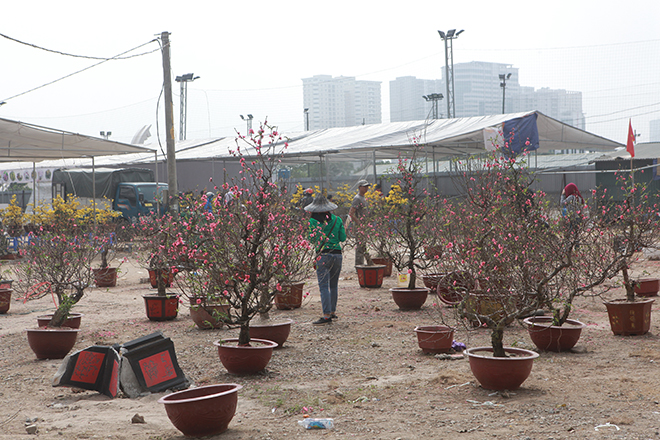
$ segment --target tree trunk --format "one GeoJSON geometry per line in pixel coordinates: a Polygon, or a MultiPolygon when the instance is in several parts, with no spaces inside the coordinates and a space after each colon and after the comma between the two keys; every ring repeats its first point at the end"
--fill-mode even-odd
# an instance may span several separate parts
{"type": "Polygon", "coordinates": [[[635,302],[634,281],[630,279],[627,266],[622,267],[622,272],[624,280],[624,286],[626,290],[626,301],[631,302],[635,302]]]}
{"type": "Polygon", "coordinates": [[[506,354],[504,350],[503,343],[503,338],[504,334],[503,329],[499,325],[494,329],[492,330],[491,337],[491,343],[493,350],[493,357],[506,357],[506,354]]]}
{"type": "Polygon", "coordinates": [[[239,346],[249,346],[250,339],[249,330],[249,321],[242,321],[241,324],[238,343],[239,346]]]}

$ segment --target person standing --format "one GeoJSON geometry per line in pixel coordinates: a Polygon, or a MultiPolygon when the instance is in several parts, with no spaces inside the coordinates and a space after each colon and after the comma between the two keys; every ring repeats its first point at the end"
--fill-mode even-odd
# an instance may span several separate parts
{"type": "Polygon", "coordinates": [[[574,183],[570,183],[566,185],[561,194],[560,203],[561,210],[564,217],[568,216],[572,216],[579,211],[579,210],[585,203],[585,202],[576,184],[574,183]]]}
{"type": "Polygon", "coordinates": [[[352,227],[356,232],[355,236],[356,240],[355,261],[356,266],[364,264],[364,255],[366,251],[366,244],[364,239],[359,232],[360,230],[360,222],[366,213],[367,205],[368,203],[365,195],[369,189],[370,183],[366,180],[363,179],[358,182],[358,193],[354,196],[349,213],[350,220],[353,225],[352,227]]]}
{"type": "Polygon", "coordinates": [[[314,199],[313,194],[314,194],[314,190],[312,188],[308,188],[303,191],[303,196],[300,200],[300,207],[304,209],[307,206],[312,203],[314,199]]]}
{"type": "Polygon", "coordinates": [[[311,243],[315,244],[318,257],[316,261],[316,270],[322,306],[323,316],[312,324],[321,325],[331,324],[333,319],[337,319],[336,311],[338,296],[338,283],[342,265],[342,250],[341,243],[347,239],[342,219],[331,213],[339,206],[328,201],[324,195],[318,194],[311,204],[307,205],[304,209],[311,214],[309,221],[311,243]]]}

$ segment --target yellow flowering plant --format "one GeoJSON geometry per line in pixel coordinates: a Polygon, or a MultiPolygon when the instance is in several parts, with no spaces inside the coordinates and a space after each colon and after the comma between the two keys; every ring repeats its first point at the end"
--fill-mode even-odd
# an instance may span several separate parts
{"type": "Polygon", "coordinates": [[[11,199],[9,204],[6,208],[0,209],[0,217],[2,220],[2,226],[4,231],[10,235],[8,236],[15,237],[21,235],[23,231],[23,224],[26,216],[17,202],[17,196],[14,194],[11,199]]]}

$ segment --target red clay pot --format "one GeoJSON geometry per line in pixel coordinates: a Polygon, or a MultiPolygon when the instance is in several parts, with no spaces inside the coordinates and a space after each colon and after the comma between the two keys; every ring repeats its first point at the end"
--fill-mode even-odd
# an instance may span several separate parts
{"type": "Polygon", "coordinates": [[[190,316],[198,328],[203,330],[210,329],[218,329],[223,327],[225,318],[228,318],[230,310],[230,304],[211,304],[203,305],[191,304],[190,309],[190,316]]]}
{"type": "Polygon", "coordinates": [[[534,360],[539,357],[538,353],[528,350],[509,347],[505,347],[505,351],[508,357],[492,357],[493,347],[476,347],[464,350],[468,357],[471,370],[473,374],[483,388],[490,390],[513,390],[518,389],[527,378],[531,372],[534,360]],[[490,352],[490,356],[485,354],[490,352]]]}
{"type": "Polygon", "coordinates": [[[644,299],[631,302],[622,299],[620,300],[613,300],[605,302],[609,317],[611,328],[614,334],[626,336],[633,335],[642,335],[647,333],[650,329],[652,304],[656,300],[652,299],[644,299]]]}
{"type": "Polygon", "coordinates": [[[660,289],[660,278],[647,278],[645,279],[639,279],[636,284],[634,288],[635,293],[639,296],[644,297],[650,297],[657,296],[660,289]]]}
{"type": "Polygon", "coordinates": [[[368,266],[368,265],[355,266],[358,275],[358,279],[360,287],[367,288],[379,288],[382,286],[385,270],[386,265],[375,265],[368,266]]]}
{"type": "Polygon", "coordinates": [[[384,276],[388,277],[392,275],[393,263],[392,261],[386,258],[378,258],[378,257],[372,259],[373,263],[379,265],[385,265],[384,276]]]}
{"type": "Polygon", "coordinates": [[[250,340],[250,346],[237,346],[238,338],[230,338],[216,341],[213,343],[218,349],[218,354],[221,362],[230,374],[243,375],[255,374],[265,369],[269,362],[272,356],[273,350],[277,345],[277,343],[269,340],[252,338],[250,340]]]}
{"type": "Polygon", "coordinates": [[[431,273],[433,274],[422,275],[422,280],[425,286],[426,287],[430,289],[430,291],[435,291],[437,288],[437,286],[440,281],[445,275],[446,274],[440,273],[431,273]]]}
{"type": "Polygon", "coordinates": [[[584,323],[574,320],[568,320],[561,326],[552,326],[552,317],[546,316],[534,316],[523,320],[527,327],[528,332],[532,341],[539,350],[557,352],[562,352],[571,350],[575,345],[580,337],[582,329],[586,327],[584,323]]]}
{"type": "Polygon", "coordinates": [[[75,344],[79,330],[67,327],[49,328],[27,329],[28,343],[38,359],[63,359],[69,352],[75,344]]]}
{"type": "Polygon", "coordinates": [[[165,296],[153,295],[143,295],[145,303],[146,313],[148,318],[153,321],[161,321],[172,320],[176,318],[178,313],[179,295],[169,294],[165,296]]]}
{"type": "Polygon", "coordinates": [[[281,348],[288,338],[293,320],[287,319],[286,321],[264,324],[250,324],[250,337],[253,338],[270,340],[278,344],[277,348],[281,348]]]}
{"type": "Polygon", "coordinates": [[[164,404],[168,416],[173,425],[186,436],[199,437],[219,434],[227,430],[230,422],[235,414],[237,404],[238,392],[243,386],[236,384],[216,384],[190,389],[169,394],[159,399],[158,403],[164,404]]]}
{"type": "Polygon", "coordinates": [[[401,310],[419,310],[425,302],[428,296],[429,288],[417,288],[413,289],[403,288],[391,288],[390,290],[393,300],[401,310]]]}
{"type": "Polygon", "coordinates": [[[0,314],[6,314],[10,308],[11,301],[13,290],[10,288],[0,288],[0,314]]]}
{"type": "Polygon", "coordinates": [[[417,336],[419,348],[420,347],[424,353],[448,353],[452,348],[454,333],[454,329],[446,326],[419,326],[414,329],[417,336]]]}
{"type": "Polygon", "coordinates": [[[104,269],[93,269],[96,287],[115,287],[117,280],[117,268],[106,268],[104,269]]]}
{"type": "MultiPolygon", "coordinates": [[[[81,319],[83,315],[82,313],[75,313],[71,312],[66,320],[63,324],[63,326],[76,329],[80,328],[81,323],[81,319]]],[[[46,314],[37,316],[38,326],[41,327],[47,327],[49,323],[53,316],[53,314],[46,314]]]]}
{"type": "Polygon", "coordinates": [[[282,291],[275,294],[274,303],[277,309],[282,310],[288,310],[298,308],[300,308],[302,304],[304,283],[305,282],[282,286],[282,291]]]}

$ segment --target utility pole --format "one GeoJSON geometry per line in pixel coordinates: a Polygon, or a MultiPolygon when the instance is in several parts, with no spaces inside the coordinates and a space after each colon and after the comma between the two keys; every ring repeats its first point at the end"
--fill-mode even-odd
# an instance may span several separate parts
{"type": "Polygon", "coordinates": [[[166,130],[167,162],[168,178],[168,202],[170,207],[173,211],[178,212],[178,201],[177,174],[175,152],[175,142],[173,112],[171,73],[170,58],[170,51],[169,32],[161,32],[164,81],[164,92],[165,108],[166,130]]]}
{"type": "Polygon", "coordinates": [[[454,84],[453,53],[453,40],[457,38],[465,30],[456,31],[454,28],[446,32],[438,30],[439,35],[444,42],[445,48],[445,73],[447,109],[447,118],[455,118],[455,107],[454,84]]]}
{"type": "Polygon", "coordinates": [[[506,85],[506,81],[511,78],[509,77],[513,74],[510,73],[506,74],[499,74],[499,78],[501,82],[500,85],[502,89],[502,114],[505,114],[505,101],[506,85]]]}

